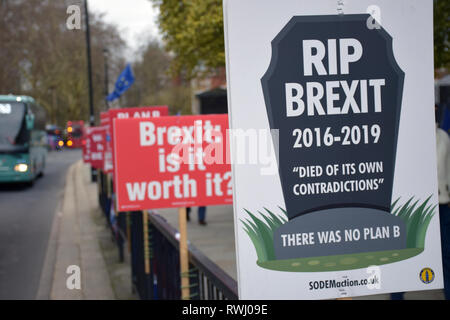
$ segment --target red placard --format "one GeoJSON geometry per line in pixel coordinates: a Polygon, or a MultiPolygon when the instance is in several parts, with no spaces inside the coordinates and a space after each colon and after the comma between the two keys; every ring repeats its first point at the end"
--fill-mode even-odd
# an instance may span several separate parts
{"type": "Polygon", "coordinates": [[[150,118],[154,118],[164,116],[169,116],[169,111],[168,106],[146,106],[142,107],[138,107],[115,109],[110,109],[108,112],[108,119],[107,121],[105,116],[104,122],[108,121],[109,126],[109,132],[107,137],[108,143],[107,147],[107,151],[105,155],[105,162],[104,171],[107,173],[114,173],[113,167],[114,159],[113,129],[112,123],[115,118],[124,119],[139,118],[143,119],[150,118]]]}
{"type": "Polygon", "coordinates": [[[91,156],[90,155],[90,141],[89,137],[90,133],[90,127],[85,127],[84,140],[84,142],[82,146],[82,154],[83,162],[91,164],[90,163],[91,156]]]}
{"type": "Polygon", "coordinates": [[[115,178],[114,185],[118,211],[130,211],[162,208],[232,204],[231,169],[228,159],[226,132],[228,128],[228,115],[203,115],[201,116],[175,116],[150,119],[116,119],[112,122],[114,127],[115,171],[115,178]]]}
{"type": "Polygon", "coordinates": [[[104,154],[106,138],[106,127],[91,127],[87,130],[86,145],[86,151],[87,159],[84,161],[90,163],[93,168],[98,169],[103,168],[104,162],[104,154]]]}
{"type": "Polygon", "coordinates": [[[168,106],[145,106],[141,107],[124,108],[118,109],[111,109],[108,111],[110,120],[117,118],[121,119],[138,118],[152,118],[164,116],[168,116],[169,114],[168,106]]]}
{"type": "Polygon", "coordinates": [[[109,112],[101,112],[100,117],[100,122],[101,126],[106,127],[105,140],[103,155],[103,165],[101,169],[106,173],[112,173],[113,169],[112,151],[111,134],[111,130],[110,117],[109,112]]]}
{"type": "Polygon", "coordinates": [[[101,112],[100,115],[100,125],[103,126],[108,126],[109,124],[109,112],[104,111],[106,112],[101,112]]]}

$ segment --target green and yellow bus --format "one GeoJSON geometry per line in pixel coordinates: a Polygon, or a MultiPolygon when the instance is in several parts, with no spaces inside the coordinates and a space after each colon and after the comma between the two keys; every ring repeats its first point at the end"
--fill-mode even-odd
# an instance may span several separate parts
{"type": "Polygon", "coordinates": [[[32,185],[36,177],[43,175],[47,156],[47,138],[45,129],[46,119],[46,114],[44,109],[36,103],[34,99],[28,96],[0,95],[0,183],[18,182],[25,183],[32,185]]]}

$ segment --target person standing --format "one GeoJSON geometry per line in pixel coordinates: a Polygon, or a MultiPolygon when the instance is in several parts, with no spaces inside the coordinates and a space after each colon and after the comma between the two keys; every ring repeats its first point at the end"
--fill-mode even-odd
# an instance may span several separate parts
{"type": "MultiPolygon", "coordinates": [[[[444,289],[445,299],[450,301],[450,206],[450,139],[447,133],[439,127],[437,112],[437,106],[435,106],[436,116],[436,139],[437,161],[438,189],[439,214],[441,238],[442,257],[443,263],[444,289]]],[[[398,292],[396,293],[391,293],[391,300],[404,300],[404,292],[398,292]]]]}
{"type": "MultiPolygon", "coordinates": [[[[207,225],[206,220],[206,207],[204,206],[200,206],[202,207],[198,207],[198,220],[199,224],[205,226],[207,225]]],[[[186,209],[187,217],[187,221],[190,221],[190,217],[191,207],[187,207],[186,209]]]]}
{"type": "Polygon", "coordinates": [[[444,280],[444,291],[446,300],[450,300],[450,209],[449,205],[450,201],[450,139],[448,135],[444,130],[437,128],[436,134],[437,144],[437,158],[438,180],[439,217],[440,219],[441,239],[443,266],[444,280]]]}
{"type": "Polygon", "coordinates": [[[198,214],[199,224],[202,225],[207,225],[206,220],[206,207],[204,206],[202,206],[198,208],[198,214]]]}

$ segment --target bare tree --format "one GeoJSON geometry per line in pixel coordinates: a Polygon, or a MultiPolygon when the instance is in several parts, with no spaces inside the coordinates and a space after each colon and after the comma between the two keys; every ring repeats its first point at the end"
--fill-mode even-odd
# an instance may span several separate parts
{"type": "MultiPolygon", "coordinates": [[[[88,102],[84,29],[67,30],[66,21],[68,17],[66,11],[69,4],[81,5],[81,1],[17,0],[1,0],[0,13],[2,17],[0,21],[0,41],[2,48],[0,52],[0,93],[26,94],[34,97],[47,111],[50,122],[64,124],[67,120],[88,119],[88,102]]],[[[97,115],[104,106],[104,95],[103,48],[108,48],[111,53],[109,63],[112,71],[119,70],[124,64],[123,54],[125,43],[115,26],[105,23],[101,16],[91,14],[90,18],[91,26],[91,44],[93,67],[94,89],[94,103],[97,115]]]]}

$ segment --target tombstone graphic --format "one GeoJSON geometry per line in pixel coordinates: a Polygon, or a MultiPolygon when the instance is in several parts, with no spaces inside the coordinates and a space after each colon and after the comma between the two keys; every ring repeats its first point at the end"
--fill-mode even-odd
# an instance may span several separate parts
{"type": "MultiPolygon", "coordinates": [[[[279,174],[289,222],[281,226],[274,234],[274,246],[277,259],[282,259],[358,252],[402,249],[406,247],[405,223],[390,213],[398,134],[402,100],[404,74],[395,60],[392,47],[393,39],[384,29],[369,29],[367,21],[371,16],[367,14],[352,15],[306,16],[294,16],[272,41],[272,59],[268,69],[261,80],[270,127],[279,130],[278,160],[279,174]],[[378,241],[364,241],[334,245],[288,246],[281,241],[281,235],[351,228],[368,228],[377,226],[400,227],[402,236],[378,241]],[[322,60],[324,71],[315,65],[308,71],[303,55],[305,40],[318,40],[325,46],[325,53],[322,60]],[[354,48],[344,47],[345,43],[352,43],[354,38],[361,44],[362,54],[359,60],[348,63],[348,74],[345,70],[345,61],[340,60],[342,51],[355,55],[354,48]],[[287,97],[302,97],[304,111],[300,116],[287,116],[287,97]],[[326,171],[327,166],[334,166],[338,171],[330,175],[326,171]],[[319,86],[323,88],[323,98],[319,99],[321,95],[319,86]],[[308,170],[310,176],[300,176],[308,170]],[[322,111],[316,104],[320,100],[322,111]],[[302,86],[303,92],[299,92],[298,85],[302,86]],[[316,173],[311,175],[311,167],[316,173]]],[[[294,99],[293,108],[300,108],[298,99],[294,99]]],[[[311,49],[311,55],[321,55],[317,50],[311,49]]]]}

